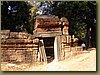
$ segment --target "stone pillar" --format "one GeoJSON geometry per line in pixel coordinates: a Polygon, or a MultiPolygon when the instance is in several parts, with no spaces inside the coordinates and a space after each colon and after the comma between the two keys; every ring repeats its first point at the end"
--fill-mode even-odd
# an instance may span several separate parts
{"type": "Polygon", "coordinates": [[[68,30],[68,26],[64,26],[63,29],[63,34],[65,35],[69,35],[68,30]]]}
{"type": "Polygon", "coordinates": [[[54,42],[54,57],[55,59],[53,60],[58,61],[62,58],[59,58],[62,56],[60,55],[61,53],[61,43],[60,36],[56,36],[54,42]]]}
{"type": "Polygon", "coordinates": [[[69,23],[67,19],[68,18],[63,17],[59,20],[61,20],[63,28],[63,35],[69,35],[68,31],[69,27],[69,23]]]}
{"type": "Polygon", "coordinates": [[[57,61],[58,61],[58,57],[57,52],[58,54],[57,49],[57,37],[55,37],[54,44],[54,60],[57,61]]]}

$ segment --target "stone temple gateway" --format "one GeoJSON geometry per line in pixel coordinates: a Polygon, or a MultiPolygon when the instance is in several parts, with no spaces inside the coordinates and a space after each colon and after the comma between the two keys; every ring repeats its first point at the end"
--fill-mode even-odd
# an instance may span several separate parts
{"type": "Polygon", "coordinates": [[[53,16],[55,15],[50,16],[46,15],[35,16],[35,22],[34,26],[33,35],[27,33],[21,32],[10,32],[10,30],[2,30],[1,33],[2,37],[1,42],[1,56],[2,54],[1,61],[4,62],[23,62],[27,63],[40,62],[48,63],[54,61],[52,60],[57,61],[64,60],[70,57],[71,56],[76,55],[82,53],[82,48],[80,46],[72,47],[71,46],[72,40],[71,35],[69,35],[68,31],[69,27],[69,23],[67,19],[68,18],[62,17],[63,18],[58,18],[58,16],[53,16]]]}
{"type": "MultiPolygon", "coordinates": [[[[60,19],[56,16],[49,16],[46,15],[42,16],[38,16],[34,19],[36,20],[35,23],[33,34],[36,35],[37,38],[39,38],[40,42],[43,44],[44,48],[43,50],[45,51],[44,56],[48,57],[46,59],[44,58],[43,57],[44,61],[50,60],[49,59],[50,56],[52,60],[53,59],[57,61],[62,59],[63,57],[63,50],[62,52],[63,48],[62,50],[64,43],[64,42],[70,46],[71,38],[71,37],[68,33],[68,29],[69,23],[67,19],[68,18],[63,17],[60,19]]],[[[40,51],[42,50],[39,50],[40,57],[42,57],[40,51]]]]}

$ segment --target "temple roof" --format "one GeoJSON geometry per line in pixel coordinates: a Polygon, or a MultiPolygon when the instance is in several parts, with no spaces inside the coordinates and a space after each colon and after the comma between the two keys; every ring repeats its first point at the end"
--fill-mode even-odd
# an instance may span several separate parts
{"type": "Polygon", "coordinates": [[[68,21],[67,18],[63,17],[60,19],[59,20],[58,16],[52,15],[39,15],[35,17],[35,24],[34,28],[47,28],[58,27],[64,24],[65,25],[66,25],[68,21]],[[63,22],[64,22],[64,23],[63,24],[63,22]]]}

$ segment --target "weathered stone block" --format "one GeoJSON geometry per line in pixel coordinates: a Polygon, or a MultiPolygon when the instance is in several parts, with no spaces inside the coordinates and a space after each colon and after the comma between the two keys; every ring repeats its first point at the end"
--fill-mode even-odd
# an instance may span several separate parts
{"type": "Polygon", "coordinates": [[[17,32],[10,32],[10,38],[19,38],[19,33],[17,32]]]}
{"type": "Polygon", "coordinates": [[[65,59],[69,58],[70,56],[71,58],[71,52],[67,52],[66,54],[65,52],[65,59]]]}
{"type": "Polygon", "coordinates": [[[1,39],[5,39],[9,38],[10,32],[10,30],[1,30],[1,39]]]}

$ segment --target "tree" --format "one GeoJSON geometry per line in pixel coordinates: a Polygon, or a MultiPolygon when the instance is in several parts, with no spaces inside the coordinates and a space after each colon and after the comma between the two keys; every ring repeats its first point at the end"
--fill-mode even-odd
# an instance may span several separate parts
{"type": "Polygon", "coordinates": [[[1,12],[1,16],[2,14],[1,19],[1,29],[10,29],[12,31],[19,31],[17,32],[22,31],[32,33],[32,29],[30,28],[34,28],[32,26],[34,25],[30,25],[29,18],[30,20],[30,14],[29,16],[30,11],[28,10],[32,7],[28,2],[22,1],[2,1],[1,12]]]}

